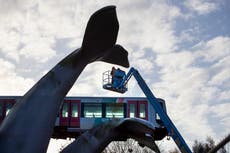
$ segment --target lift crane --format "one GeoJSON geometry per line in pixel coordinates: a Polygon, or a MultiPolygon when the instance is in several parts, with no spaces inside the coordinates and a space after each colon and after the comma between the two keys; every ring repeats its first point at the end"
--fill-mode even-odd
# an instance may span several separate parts
{"type": "Polygon", "coordinates": [[[126,76],[123,70],[117,69],[112,69],[113,72],[109,73],[109,71],[106,71],[103,75],[103,88],[109,90],[110,90],[121,93],[125,93],[127,90],[127,84],[131,77],[134,76],[134,77],[137,81],[140,87],[146,96],[148,100],[158,114],[162,121],[164,125],[167,129],[168,135],[172,137],[174,141],[182,153],[191,153],[190,149],[181,135],[167,114],[162,108],[157,99],[153,94],[148,86],[144,80],[136,69],[132,67],[127,74],[126,76]]]}

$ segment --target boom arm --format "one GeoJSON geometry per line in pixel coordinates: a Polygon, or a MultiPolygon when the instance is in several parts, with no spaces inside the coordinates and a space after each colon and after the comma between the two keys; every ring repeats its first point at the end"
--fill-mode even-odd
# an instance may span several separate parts
{"type": "Polygon", "coordinates": [[[150,103],[155,109],[155,110],[158,114],[166,127],[169,134],[173,139],[182,153],[191,153],[191,151],[183,138],[171,120],[164,110],[162,108],[158,102],[158,101],[151,91],[147,85],[144,80],[136,69],[132,68],[131,68],[127,75],[124,78],[118,88],[121,88],[125,86],[128,82],[131,77],[134,76],[138,83],[140,87],[146,96],[150,103]]]}

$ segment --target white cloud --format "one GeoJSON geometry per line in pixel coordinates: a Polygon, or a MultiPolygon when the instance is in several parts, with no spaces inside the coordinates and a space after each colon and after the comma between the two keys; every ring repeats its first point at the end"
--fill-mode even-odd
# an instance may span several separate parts
{"type": "Polygon", "coordinates": [[[28,44],[19,51],[20,55],[24,56],[26,58],[30,58],[34,60],[39,63],[43,63],[45,62],[56,55],[56,53],[52,48],[52,41],[49,37],[48,39],[44,38],[39,38],[36,40],[37,39],[28,41],[27,43],[28,44]],[[51,41],[50,45],[49,43],[48,45],[48,41],[51,41]]]}
{"type": "Polygon", "coordinates": [[[205,58],[206,61],[210,62],[212,61],[219,60],[230,54],[230,38],[228,37],[218,36],[206,42],[202,42],[195,46],[194,48],[197,52],[197,56],[199,56],[205,58]]]}
{"type": "MultiPolygon", "coordinates": [[[[211,107],[211,111],[217,115],[217,116],[221,118],[225,117],[230,116],[230,111],[227,109],[225,109],[230,107],[230,103],[224,103],[222,104],[218,104],[211,107]]],[[[230,127],[230,124],[229,125],[230,127]]]]}
{"type": "Polygon", "coordinates": [[[228,37],[223,37],[219,36],[217,37],[212,39],[206,42],[202,42],[197,45],[193,48],[194,54],[197,60],[201,60],[204,63],[210,64],[209,65],[206,69],[209,73],[210,80],[208,81],[208,85],[213,86],[217,86],[220,88],[224,89],[229,88],[230,84],[229,85],[230,78],[229,73],[230,75],[230,70],[229,66],[230,64],[229,60],[230,56],[230,38],[228,37]]]}
{"type": "Polygon", "coordinates": [[[28,78],[24,78],[20,76],[19,77],[15,71],[16,67],[11,63],[0,58],[0,65],[1,69],[0,74],[0,94],[3,95],[22,95],[30,88],[31,88],[34,83],[34,81],[33,80],[28,78]]]}
{"type": "Polygon", "coordinates": [[[211,85],[219,85],[219,86],[223,84],[224,83],[226,83],[230,85],[229,83],[230,81],[230,68],[227,68],[219,72],[211,78],[210,82],[208,83],[211,85]]]}
{"type": "Polygon", "coordinates": [[[212,105],[214,106],[210,107],[210,111],[212,115],[218,118],[218,122],[220,122],[217,124],[220,124],[219,129],[220,127],[220,132],[223,136],[225,134],[226,136],[226,132],[230,129],[230,111],[227,109],[230,107],[230,103],[223,103],[221,104],[212,105]]]}
{"type": "MultiPolygon", "coordinates": [[[[182,51],[184,52],[177,52],[165,54],[158,54],[156,61],[156,63],[160,66],[162,66],[162,72],[175,72],[176,70],[180,70],[185,68],[191,65],[194,61],[194,56],[191,52],[187,51],[182,51]]],[[[184,77],[186,77],[185,75],[184,77]]]]}
{"type": "MultiPolygon", "coordinates": [[[[10,0],[8,1],[2,1],[0,8],[1,12],[1,16],[0,21],[1,21],[0,30],[1,37],[0,46],[0,50],[4,55],[5,57],[10,58],[18,62],[19,62],[20,56],[24,57],[27,59],[32,59],[38,63],[43,63],[54,57],[56,53],[54,49],[56,45],[56,39],[61,39],[68,38],[70,41],[76,39],[82,38],[86,24],[88,18],[90,14],[90,9],[85,10],[81,7],[88,7],[92,3],[84,3],[84,5],[78,5],[79,2],[71,1],[66,2],[64,1],[35,1],[37,0],[29,1],[26,0],[22,2],[15,0],[10,0]]],[[[79,44],[75,44],[75,48],[80,46],[80,42],[79,44]]]]}
{"type": "MultiPolygon", "coordinates": [[[[174,34],[173,27],[173,20],[181,16],[180,9],[174,6],[170,6],[163,2],[152,1],[152,3],[145,5],[137,10],[136,4],[134,3],[128,5],[129,9],[119,10],[120,12],[117,16],[121,15],[120,22],[122,24],[120,32],[121,34],[118,41],[123,43],[137,45],[135,44],[140,44],[141,48],[143,46],[152,48],[156,52],[170,52],[176,49],[177,38],[174,34]]],[[[144,4],[147,1],[143,1],[144,4]]]]}
{"type": "MultiPolygon", "coordinates": [[[[3,53],[7,58],[12,59],[16,61],[19,61],[19,55],[17,51],[17,50],[19,46],[20,36],[13,28],[11,29],[5,28],[0,26],[0,36],[1,34],[0,41],[0,53],[3,53]]],[[[1,22],[1,18],[0,20],[1,22]]]]}
{"type": "MultiPolygon", "coordinates": [[[[226,90],[228,91],[222,91],[220,94],[219,99],[222,100],[229,100],[230,98],[230,90],[226,90]]],[[[229,87],[229,86],[228,85],[228,87],[229,87]]]]}
{"type": "Polygon", "coordinates": [[[228,59],[230,49],[229,46],[229,37],[222,37],[220,36],[194,46],[191,50],[175,52],[164,54],[157,54],[156,63],[160,67],[161,81],[153,84],[152,83],[152,88],[160,88],[156,91],[156,95],[166,99],[166,103],[168,107],[168,112],[181,132],[186,138],[193,139],[200,139],[210,135],[215,138],[219,138],[226,132],[227,118],[226,111],[223,112],[224,116],[220,111],[225,107],[219,105],[217,101],[220,103],[229,100],[228,91],[229,93],[229,65],[230,63],[228,59]],[[217,107],[215,113],[218,113],[217,117],[221,122],[221,126],[218,127],[224,130],[221,134],[216,133],[214,126],[210,124],[210,108],[212,111],[217,107]],[[197,61],[201,63],[208,63],[203,65],[199,65],[197,61]],[[196,131],[205,131],[201,134],[196,131]],[[211,105],[215,103],[215,107],[211,105]]]}
{"type": "Polygon", "coordinates": [[[132,67],[138,67],[140,71],[142,71],[146,73],[146,74],[150,74],[152,73],[154,69],[154,65],[153,64],[155,63],[152,63],[152,60],[147,58],[141,58],[139,59],[135,59],[135,62],[133,62],[132,67]]]}
{"type": "Polygon", "coordinates": [[[216,10],[217,8],[218,10],[218,4],[214,2],[216,1],[203,0],[186,0],[184,3],[186,7],[187,7],[191,10],[196,12],[201,15],[210,13],[211,12],[216,10]]]}

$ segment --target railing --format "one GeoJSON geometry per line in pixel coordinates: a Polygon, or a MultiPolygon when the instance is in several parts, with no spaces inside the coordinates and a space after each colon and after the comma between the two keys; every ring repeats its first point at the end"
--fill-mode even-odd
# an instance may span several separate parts
{"type": "Polygon", "coordinates": [[[109,90],[121,93],[125,93],[127,90],[127,84],[125,84],[121,87],[119,87],[119,85],[120,83],[118,82],[122,82],[125,78],[125,74],[123,78],[120,78],[120,81],[118,77],[114,77],[114,79],[111,74],[111,71],[107,71],[103,73],[102,80],[103,88],[109,90]]]}
{"type": "Polygon", "coordinates": [[[103,83],[102,81],[103,85],[104,86],[110,84],[111,85],[112,84],[112,80],[111,71],[107,70],[109,71],[104,72],[102,78],[103,83]]]}

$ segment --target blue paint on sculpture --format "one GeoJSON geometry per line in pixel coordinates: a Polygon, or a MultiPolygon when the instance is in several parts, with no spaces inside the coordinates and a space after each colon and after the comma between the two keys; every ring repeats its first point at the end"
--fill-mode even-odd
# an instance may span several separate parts
{"type": "Polygon", "coordinates": [[[0,130],[0,143],[1,153],[42,153],[46,152],[47,148],[53,129],[56,117],[57,114],[62,101],[78,77],[87,65],[88,64],[95,61],[102,61],[127,67],[129,66],[127,57],[128,53],[124,48],[119,45],[115,45],[119,27],[114,6],[109,6],[99,10],[92,15],[88,23],[83,40],[82,47],[74,51],[60,62],[33,86],[13,108],[11,112],[7,116],[1,125],[0,130]]]}

